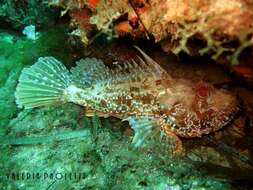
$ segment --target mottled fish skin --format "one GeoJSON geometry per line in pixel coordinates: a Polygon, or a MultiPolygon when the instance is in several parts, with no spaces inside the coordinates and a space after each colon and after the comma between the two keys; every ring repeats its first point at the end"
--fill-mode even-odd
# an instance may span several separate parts
{"type": "Polygon", "coordinates": [[[205,134],[211,133],[220,129],[228,123],[234,116],[238,109],[236,97],[229,92],[221,89],[215,89],[211,84],[201,81],[198,84],[188,80],[178,79],[172,79],[170,75],[153,60],[140,50],[145,59],[145,63],[140,57],[137,64],[133,59],[132,63],[127,63],[123,69],[120,65],[114,70],[104,67],[103,74],[100,78],[90,86],[84,88],[78,87],[74,84],[70,86],[66,89],[65,94],[68,100],[77,104],[85,106],[88,109],[94,110],[111,116],[115,116],[121,119],[125,119],[131,116],[139,117],[148,116],[156,119],[160,127],[167,133],[173,132],[179,136],[184,137],[200,137],[205,134]]]}
{"type": "Polygon", "coordinates": [[[112,115],[116,115],[120,118],[124,119],[125,117],[134,116],[158,116],[160,113],[161,107],[158,102],[157,98],[160,92],[165,90],[166,86],[162,82],[170,83],[170,76],[164,72],[163,75],[164,80],[161,82],[161,76],[155,73],[151,70],[145,70],[149,67],[143,66],[130,64],[126,67],[132,69],[128,74],[124,69],[116,68],[116,70],[106,70],[109,74],[102,80],[101,80],[90,87],[84,89],[78,88],[74,85],[69,87],[66,91],[66,96],[68,96],[69,100],[76,103],[90,108],[91,109],[111,114],[112,115]],[[79,94],[77,98],[76,94],[79,94]],[[80,91],[79,93],[75,92],[80,91]]]}
{"type": "Polygon", "coordinates": [[[149,123],[157,129],[161,129],[170,136],[175,135],[186,137],[198,137],[218,130],[227,124],[237,112],[238,108],[236,97],[231,94],[227,91],[214,88],[211,84],[204,82],[195,83],[189,80],[177,79],[173,79],[163,68],[137,47],[143,58],[137,56],[136,59],[126,63],[122,66],[118,64],[115,69],[108,69],[101,60],[93,58],[82,59],[76,63],[77,65],[69,71],[62,63],[53,57],[42,57],[34,64],[22,70],[16,90],[15,95],[18,107],[28,109],[59,103],[70,102],[84,106],[87,111],[95,111],[102,116],[113,116],[127,121],[137,126],[130,126],[135,130],[136,136],[135,141],[140,144],[137,137],[143,135],[145,131],[150,128],[149,123]]]}

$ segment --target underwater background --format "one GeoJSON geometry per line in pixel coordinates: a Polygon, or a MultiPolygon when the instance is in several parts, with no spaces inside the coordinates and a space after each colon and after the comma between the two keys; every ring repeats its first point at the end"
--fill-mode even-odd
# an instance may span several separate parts
{"type": "MultiPolygon", "coordinates": [[[[209,54],[201,56],[195,56],[185,54],[176,56],[171,52],[167,54],[163,52],[159,44],[153,42],[159,38],[149,40],[137,38],[137,31],[130,31],[119,23],[125,19],[125,15],[118,16],[108,9],[110,20],[102,22],[99,18],[105,18],[103,14],[106,8],[100,9],[96,7],[101,2],[107,5],[111,1],[74,1],[6,0],[0,0],[0,136],[1,140],[0,163],[0,189],[12,190],[55,189],[59,190],[84,189],[105,189],[130,190],[134,189],[153,190],[186,190],[253,189],[253,161],[252,153],[253,141],[253,111],[252,72],[250,68],[236,66],[234,71],[219,59],[211,59],[209,54]],[[60,104],[31,109],[21,109],[17,107],[15,100],[15,92],[22,69],[35,63],[40,57],[53,56],[70,68],[75,65],[75,61],[87,57],[94,57],[102,59],[105,63],[110,64],[115,61],[122,63],[137,52],[133,48],[133,44],[137,44],[142,48],[155,60],[164,67],[173,78],[181,78],[197,81],[203,80],[227,89],[237,95],[240,100],[240,111],[236,116],[224,129],[200,138],[187,139],[181,138],[185,152],[180,156],[173,155],[173,146],[171,142],[155,138],[145,142],[145,146],[138,148],[134,148],[131,143],[133,134],[129,124],[113,117],[101,118],[95,113],[93,117],[87,117],[83,107],[70,103],[60,104]],[[131,35],[122,35],[122,29],[127,30],[131,35]],[[83,9],[82,14],[72,11],[83,9]],[[89,20],[94,11],[96,15],[89,20]],[[84,7],[92,11],[83,10],[84,7]]],[[[118,9],[119,1],[112,1],[111,7],[118,9]]],[[[253,62],[246,50],[243,58],[251,59],[245,63],[253,62]]],[[[199,44],[199,39],[193,43],[199,44]]],[[[231,55],[230,61],[235,58],[231,55]]]]}

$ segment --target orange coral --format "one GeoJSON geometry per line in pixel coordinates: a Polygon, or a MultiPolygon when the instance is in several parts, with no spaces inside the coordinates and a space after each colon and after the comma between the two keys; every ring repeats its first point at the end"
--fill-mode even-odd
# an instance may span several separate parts
{"type": "Polygon", "coordinates": [[[99,4],[100,0],[88,0],[87,2],[88,6],[94,9],[94,7],[95,9],[98,4],[99,4]]]}
{"type": "Polygon", "coordinates": [[[91,12],[87,9],[83,8],[85,9],[75,9],[70,11],[70,15],[72,18],[74,23],[78,24],[79,28],[82,30],[88,30],[88,31],[90,30],[92,26],[89,21],[89,20],[91,16],[91,12]]]}
{"type": "Polygon", "coordinates": [[[114,30],[119,34],[123,34],[121,35],[128,33],[130,33],[132,30],[131,26],[130,26],[128,21],[123,21],[121,22],[116,25],[115,24],[114,30]]]}

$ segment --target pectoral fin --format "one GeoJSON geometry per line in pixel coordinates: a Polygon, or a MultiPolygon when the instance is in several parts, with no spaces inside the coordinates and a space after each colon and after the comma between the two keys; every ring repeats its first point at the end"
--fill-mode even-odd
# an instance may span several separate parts
{"type": "Polygon", "coordinates": [[[144,141],[147,140],[156,134],[161,129],[157,128],[157,121],[155,118],[145,117],[139,117],[141,118],[134,117],[130,117],[124,120],[128,120],[131,127],[134,131],[134,136],[132,140],[134,147],[140,147],[144,145],[144,141]],[[159,130],[156,130],[157,129],[159,130]]]}
{"type": "Polygon", "coordinates": [[[183,148],[181,140],[177,136],[176,134],[169,130],[169,126],[165,126],[159,122],[159,119],[150,117],[130,117],[126,119],[129,123],[135,134],[132,140],[134,147],[143,147],[146,143],[147,142],[151,140],[155,140],[160,142],[166,140],[166,143],[170,143],[172,150],[172,154],[175,155],[182,155],[183,153],[183,148]]]}

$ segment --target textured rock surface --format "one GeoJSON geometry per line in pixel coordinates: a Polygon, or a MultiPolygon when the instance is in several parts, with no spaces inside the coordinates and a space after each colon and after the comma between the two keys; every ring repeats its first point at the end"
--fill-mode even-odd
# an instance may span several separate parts
{"type": "Polygon", "coordinates": [[[96,26],[98,33],[106,33],[110,38],[116,35],[122,36],[129,35],[133,37],[141,37],[155,40],[156,42],[160,42],[162,47],[165,52],[173,52],[177,54],[185,53],[190,56],[201,55],[207,55],[217,62],[232,66],[232,70],[240,74],[247,79],[253,81],[253,65],[251,61],[253,57],[253,2],[246,0],[209,0],[205,1],[197,0],[190,1],[186,0],[164,0],[160,1],[156,0],[133,0],[129,1],[125,0],[121,1],[116,0],[106,1],[93,0],[87,1],[66,0],[62,1],[58,0],[51,0],[52,5],[60,6],[64,8],[64,13],[69,12],[72,18],[72,23],[77,27],[72,34],[79,35],[85,44],[90,44],[97,35],[91,35],[91,28],[96,26]]]}

